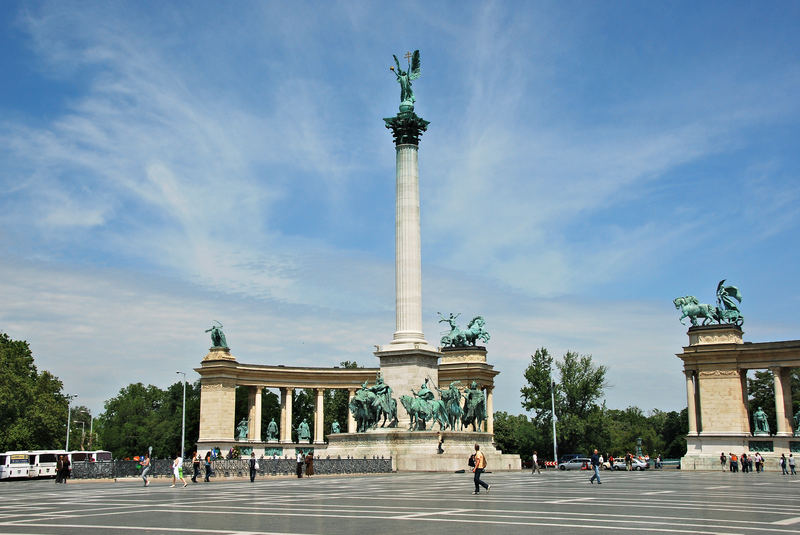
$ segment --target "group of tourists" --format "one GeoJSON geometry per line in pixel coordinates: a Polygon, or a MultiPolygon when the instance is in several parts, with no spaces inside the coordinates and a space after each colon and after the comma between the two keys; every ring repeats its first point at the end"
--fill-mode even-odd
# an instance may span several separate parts
{"type": "MultiPolygon", "coordinates": [[[[764,471],[766,464],[760,452],[753,454],[742,453],[740,457],[731,452],[727,455],[723,452],[720,453],[720,464],[723,471],[727,470],[734,473],[738,472],[747,473],[754,472],[759,473],[764,471]]],[[[788,459],[783,453],[780,457],[779,464],[783,475],[796,475],[795,466],[795,460],[790,452],[788,459]]]]}
{"type": "Polygon", "coordinates": [[[314,461],[313,452],[309,451],[304,455],[302,451],[298,451],[296,461],[296,474],[298,478],[303,478],[304,469],[306,477],[313,476],[314,474],[314,461]]]}
{"type": "MultiPolygon", "coordinates": [[[[197,479],[200,474],[200,469],[201,461],[205,466],[205,482],[209,482],[212,474],[212,451],[207,452],[203,459],[195,449],[192,455],[192,463],[193,473],[191,479],[192,483],[198,483],[197,479]]],[[[184,476],[183,461],[183,457],[180,453],[173,459],[171,468],[172,472],[172,483],[171,487],[175,487],[178,481],[182,481],[184,489],[188,484],[184,476]]],[[[150,482],[149,478],[152,470],[153,461],[148,451],[144,456],[141,462],[142,472],[140,477],[144,480],[144,486],[149,486],[150,482]]]]}

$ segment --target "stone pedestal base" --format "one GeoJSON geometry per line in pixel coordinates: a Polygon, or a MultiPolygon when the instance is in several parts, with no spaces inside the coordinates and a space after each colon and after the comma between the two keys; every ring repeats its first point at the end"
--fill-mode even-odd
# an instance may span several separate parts
{"type": "Polygon", "coordinates": [[[760,452],[765,462],[765,471],[780,471],[778,460],[783,453],[788,457],[789,453],[795,453],[800,452],[800,440],[790,437],[768,436],[757,436],[746,434],[716,435],[702,434],[698,436],[687,436],[687,454],[681,458],[681,470],[721,470],[720,459],[720,454],[724,452],[727,458],[733,453],[740,457],[742,453],[752,454],[760,452]]]}
{"type": "Polygon", "coordinates": [[[405,395],[412,396],[411,389],[417,392],[426,379],[430,380],[428,387],[432,392],[439,385],[438,376],[438,361],[441,354],[437,351],[414,346],[406,347],[399,345],[383,346],[373,354],[380,359],[380,369],[385,383],[392,387],[393,395],[397,400],[398,428],[402,429],[410,427],[410,417],[401,402],[401,396],[405,395]]]}
{"type": "Polygon", "coordinates": [[[492,435],[487,433],[442,431],[444,454],[437,454],[438,432],[432,431],[411,432],[402,430],[377,429],[368,433],[343,433],[329,436],[328,448],[319,454],[333,458],[391,457],[393,471],[412,471],[453,472],[459,470],[471,470],[467,463],[476,443],[487,458],[487,469],[491,471],[514,470],[521,470],[521,458],[515,454],[504,454],[495,448],[492,442],[492,435]]]}

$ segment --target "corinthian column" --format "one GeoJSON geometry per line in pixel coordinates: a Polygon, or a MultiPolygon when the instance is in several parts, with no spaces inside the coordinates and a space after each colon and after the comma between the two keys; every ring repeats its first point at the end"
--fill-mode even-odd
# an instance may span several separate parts
{"type": "Polygon", "coordinates": [[[686,378],[687,400],[687,409],[689,430],[688,435],[697,435],[697,422],[696,399],[696,393],[694,382],[694,376],[695,372],[692,370],[684,370],[686,378]]]}

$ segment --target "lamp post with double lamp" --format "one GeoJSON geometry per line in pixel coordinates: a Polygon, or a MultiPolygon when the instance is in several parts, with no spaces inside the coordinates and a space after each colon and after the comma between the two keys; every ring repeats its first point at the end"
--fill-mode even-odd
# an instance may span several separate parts
{"type": "Polygon", "coordinates": [[[78,396],[72,395],[67,395],[66,398],[68,402],[68,412],[67,431],[66,438],[65,451],[69,452],[70,427],[71,425],[71,401],[78,396]]]}
{"type": "Polygon", "coordinates": [[[557,449],[556,426],[556,419],[554,399],[555,383],[552,377],[552,368],[550,371],[551,401],[552,421],[553,441],[553,445],[554,461],[558,467],[557,449]]]}
{"type": "Polygon", "coordinates": [[[183,391],[182,414],[182,428],[180,452],[181,452],[181,459],[185,458],[184,457],[185,433],[185,408],[186,386],[186,374],[180,371],[176,371],[176,374],[183,375],[183,391]]]}

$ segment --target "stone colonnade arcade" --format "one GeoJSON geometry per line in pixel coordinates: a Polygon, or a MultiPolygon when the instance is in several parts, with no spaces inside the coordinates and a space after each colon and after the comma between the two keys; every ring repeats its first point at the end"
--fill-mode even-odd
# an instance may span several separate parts
{"type": "Polygon", "coordinates": [[[776,466],[779,455],[800,452],[800,436],[795,428],[793,432],[792,400],[790,378],[791,368],[800,367],[800,340],[758,343],[743,342],[741,328],[733,325],[692,326],[688,331],[689,343],[678,356],[683,360],[686,380],[689,430],[687,437],[687,454],[681,461],[681,468],[685,470],[719,469],[720,452],[740,454],[760,451],[768,466],[776,466]],[[769,435],[753,434],[751,416],[756,407],[749,407],[746,374],[750,369],[769,369],[774,375],[777,428],[769,435]]]}
{"type": "MultiPolygon", "coordinates": [[[[492,446],[494,377],[498,374],[486,360],[486,350],[482,348],[466,348],[442,351],[437,371],[438,387],[445,390],[453,380],[466,386],[475,381],[486,397],[487,420],[478,432],[444,431],[448,455],[436,456],[437,433],[432,431],[407,432],[405,428],[377,430],[356,434],[355,422],[349,410],[347,426],[342,425],[342,433],[330,436],[332,447],[324,442],[323,394],[325,389],[347,389],[351,400],[366,380],[373,385],[379,368],[330,368],[271,366],[239,363],[227,348],[212,348],[196,370],[201,377],[201,399],[198,450],[205,451],[218,446],[223,452],[234,446],[253,448],[257,456],[278,448],[284,448],[283,455],[293,455],[295,447],[313,447],[319,456],[375,456],[393,457],[393,469],[449,470],[461,468],[465,458],[462,448],[455,447],[455,442],[479,443],[495,469],[520,467],[517,455],[502,455],[492,446]],[[293,437],[291,428],[293,393],[297,388],[316,391],[314,421],[309,423],[313,430],[311,443],[300,443],[293,437]],[[281,411],[278,440],[274,443],[262,440],[261,392],[265,388],[279,389],[281,411]],[[248,431],[246,440],[237,440],[235,436],[235,402],[237,385],[248,387],[248,431]],[[412,437],[413,447],[399,452],[388,435],[396,437],[399,432],[412,437]],[[367,449],[355,447],[368,443],[367,449]],[[378,437],[382,430],[384,437],[378,437]]],[[[409,392],[393,392],[396,398],[409,392]]]]}

